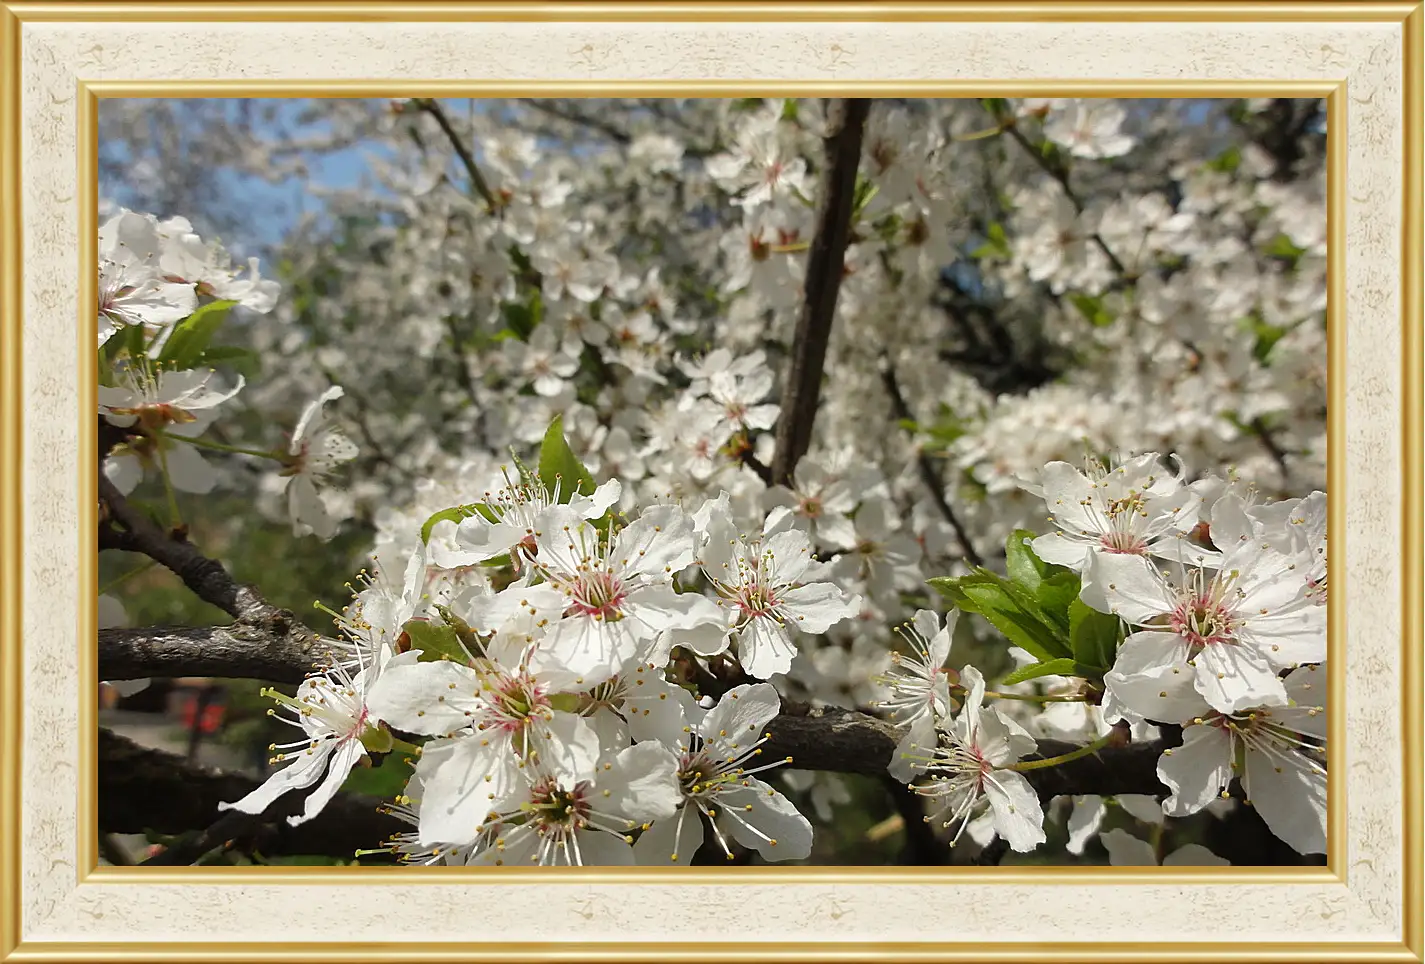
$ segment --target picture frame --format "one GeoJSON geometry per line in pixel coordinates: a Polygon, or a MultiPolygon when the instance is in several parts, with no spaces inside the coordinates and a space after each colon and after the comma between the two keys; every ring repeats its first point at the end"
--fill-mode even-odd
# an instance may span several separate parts
{"type": "Polygon", "coordinates": [[[723,960],[1422,961],[1422,932],[1422,555],[1425,532],[1422,438],[1422,117],[1422,4],[1417,3],[557,3],[306,3],[0,3],[4,76],[0,121],[0,278],[0,494],[0,633],[0,960],[672,960],[694,954],[723,960]],[[1326,868],[498,868],[99,868],[96,826],[96,513],[93,318],[97,223],[97,101],[108,96],[774,96],[1310,96],[1328,100],[1330,532],[1337,560],[1330,615],[1330,848],[1326,868]]]}

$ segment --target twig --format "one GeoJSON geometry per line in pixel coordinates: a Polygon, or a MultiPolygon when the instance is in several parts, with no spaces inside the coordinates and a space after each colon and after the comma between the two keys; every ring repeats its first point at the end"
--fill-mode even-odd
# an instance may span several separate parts
{"type": "Polygon", "coordinates": [[[1249,423],[1249,427],[1262,443],[1277,465],[1282,475],[1282,482],[1284,486],[1288,484],[1290,476],[1286,453],[1276,441],[1268,427],[1259,415],[1249,423]]]}
{"type": "Polygon", "coordinates": [[[274,610],[254,590],[238,584],[219,562],[205,556],[189,542],[181,530],[166,531],[143,512],[131,504],[101,472],[98,481],[99,496],[103,507],[102,516],[107,523],[101,530],[101,548],[116,548],[144,554],[164,565],[177,574],[196,595],[237,618],[264,610],[274,610]]]}
{"type": "MultiPolygon", "coordinates": [[[[917,450],[916,463],[919,476],[941,514],[954,531],[967,561],[975,567],[983,566],[984,560],[975,548],[969,534],[945,497],[943,481],[923,450],[917,450]]],[[[913,416],[900,389],[893,365],[883,355],[882,372],[883,384],[892,402],[893,414],[897,420],[913,420],[913,416]]]]}
{"type": "MultiPolygon", "coordinates": [[[[1060,164],[1051,163],[1041,150],[1036,149],[1013,124],[1005,126],[1005,130],[1045,172],[1058,182],[1077,212],[1082,214],[1084,205],[1072,188],[1069,179],[1067,170],[1060,164]]],[[[1099,233],[1095,231],[1090,237],[1109,260],[1115,271],[1121,276],[1127,276],[1128,272],[1124,264],[1113,252],[1099,233]]]]}
{"type": "Polygon", "coordinates": [[[422,98],[417,101],[419,108],[432,116],[445,134],[466,170],[476,191],[492,212],[498,212],[502,206],[491,190],[480,171],[472,154],[452,125],[438,101],[428,98],[422,98]]]}
{"type": "Polygon", "coordinates": [[[826,145],[827,162],[818,188],[816,230],[809,249],[805,282],[805,295],[792,346],[791,356],[786,374],[776,432],[776,447],[770,470],[775,484],[790,485],[795,465],[809,448],[818,404],[824,363],[844,268],[845,251],[849,240],[857,174],[865,125],[871,101],[862,99],[837,99],[828,106],[826,145]]]}
{"type": "Polygon", "coordinates": [[[173,571],[198,596],[236,619],[231,626],[133,631],[118,629],[103,630],[100,648],[101,679],[133,679],[154,676],[241,676],[291,682],[288,676],[265,676],[264,671],[288,671],[300,665],[303,676],[324,655],[318,648],[319,637],[301,624],[293,613],[270,604],[252,587],[239,584],[219,562],[203,555],[180,530],[166,531],[126,499],[100,471],[98,483],[101,502],[100,549],[113,548],[145,554],[173,571]],[[182,664],[184,672],[167,672],[163,664],[182,664]],[[204,664],[227,671],[193,671],[204,664]]]}
{"type": "Polygon", "coordinates": [[[600,118],[561,107],[559,102],[545,99],[521,98],[519,102],[539,112],[573,125],[585,127],[596,131],[619,145],[629,145],[633,139],[629,133],[600,118]]]}
{"type": "Polygon", "coordinates": [[[742,464],[749,468],[760,478],[764,485],[771,486],[773,477],[771,468],[756,458],[749,446],[740,453],[738,457],[742,464]]]}
{"type": "Polygon", "coordinates": [[[191,838],[179,841],[143,861],[141,866],[185,866],[197,863],[201,858],[217,849],[229,849],[237,842],[237,838],[248,833],[262,821],[260,816],[234,810],[227,812],[214,823],[191,838]]]}

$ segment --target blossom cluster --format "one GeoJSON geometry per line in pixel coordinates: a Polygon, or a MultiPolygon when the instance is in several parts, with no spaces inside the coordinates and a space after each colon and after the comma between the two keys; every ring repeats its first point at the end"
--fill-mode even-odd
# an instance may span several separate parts
{"type": "MultiPolygon", "coordinates": [[[[1067,727],[1061,711],[1026,716],[1008,709],[1021,694],[989,707],[983,676],[974,666],[946,667],[956,611],[941,625],[933,612],[921,611],[903,633],[910,651],[898,655],[883,681],[890,695],[881,703],[906,729],[891,773],[933,799],[947,827],[958,824],[955,837],[969,829],[978,810],[980,843],[998,834],[1016,851],[1030,850],[1045,840],[1042,808],[1022,772],[1046,764],[1023,759],[1037,750],[1034,732],[1081,731],[1098,722],[1108,743],[1114,723],[1144,737],[1161,726],[1182,726],[1182,745],[1164,750],[1156,772],[1168,791],[1160,807],[1166,816],[1186,817],[1230,796],[1228,786],[1239,777],[1245,800],[1257,809],[1273,833],[1300,853],[1325,853],[1326,805],[1324,664],[1326,660],[1326,499],[1320,490],[1300,499],[1258,503],[1229,483],[1209,476],[1189,483],[1152,452],[1108,468],[1095,462],[1082,471],[1064,462],[1050,462],[1032,488],[1049,510],[1055,530],[1020,542],[1009,554],[1057,568],[1056,574],[1036,572],[1029,582],[1059,579],[1077,591],[1073,605],[1083,606],[1064,656],[1041,650],[1008,679],[1058,687],[1060,707],[1075,703],[1097,716],[1067,727]],[[1109,617],[1094,637],[1094,613],[1109,617]]],[[[945,580],[942,587],[953,600],[969,599],[962,580],[945,580]]],[[[965,607],[986,614],[983,604],[965,607]]]]}
{"type": "Polygon", "coordinates": [[[570,460],[562,435],[549,434],[540,463],[573,470],[537,477],[527,469],[477,502],[440,513],[458,518],[450,569],[429,561],[425,543],[416,543],[397,586],[378,573],[337,619],[342,636],[329,645],[335,665],[280,701],[293,709],[304,739],[272,748],[286,765],[233,807],[260,814],[279,794],[323,780],[293,823],[314,817],[362,756],[391,750],[396,739],[423,739],[410,784],[390,809],[415,826],[391,845],[407,862],[607,864],[688,862],[709,835],[730,858],[729,839],[772,860],[805,858],[811,851],[811,826],[787,797],[755,776],[790,760],[758,760],[781,699],[768,683],[742,683],[701,701],[675,679],[679,663],[729,654],[748,676],[762,680],[787,671],[800,634],[818,634],[859,611],[857,602],[831,583],[790,511],[774,511],[761,532],[746,536],[731,520],[725,495],[688,512],[672,502],[647,506],[626,524],[612,511],[621,490],[616,480],[582,492],[583,467],[570,460]]]}
{"type": "Polygon", "coordinates": [[[224,407],[244,388],[247,379],[238,372],[230,385],[211,365],[240,363],[252,357],[248,349],[210,344],[231,309],[238,307],[263,315],[275,307],[280,289],[277,282],[261,279],[257,258],[249,259],[247,277],[231,267],[226,253],[218,244],[205,244],[182,216],[166,220],[121,209],[99,229],[98,337],[101,362],[97,412],[123,439],[106,450],[103,471],[120,492],[130,494],[146,475],[160,477],[167,489],[206,495],[218,485],[222,473],[201,455],[201,449],[260,455],[282,462],[292,521],[330,539],[336,527],[316,487],[334,467],[357,456],[356,446],[325,423],[324,404],[343,395],[340,387],[329,388],[304,409],[284,452],[253,452],[203,438],[224,407]]]}

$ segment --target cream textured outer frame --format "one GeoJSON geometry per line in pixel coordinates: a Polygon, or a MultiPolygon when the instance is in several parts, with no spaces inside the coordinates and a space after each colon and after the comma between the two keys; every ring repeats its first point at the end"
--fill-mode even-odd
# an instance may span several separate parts
{"type": "Polygon", "coordinates": [[[0,5],[4,34],[0,278],[0,428],[0,578],[0,699],[0,960],[511,959],[779,959],[1342,960],[1421,961],[1421,864],[1421,9],[1420,4],[1008,5],[531,6],[96,3],[0,5]],[[1330,168],[1331,827],[1330,867],[1304,871],[1113,869],[857,869],[461,871],[204,869],[147,873],[94,868],[94,574],[93,314],[96,97],[115,96],[628,94],[687,96],[765,93],[905,95],[1328,96],[1330,168]]]}

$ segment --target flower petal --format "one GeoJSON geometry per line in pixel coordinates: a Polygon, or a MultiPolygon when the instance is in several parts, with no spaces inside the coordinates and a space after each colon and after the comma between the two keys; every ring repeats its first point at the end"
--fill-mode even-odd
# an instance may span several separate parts
{"type": "Polygon", "coordinates": [[[1184,729],[1182,746],[1164,751],[1159,760],[1157,770],[1159,778],[1173,792],[1163,803],[1164,812],[1170,816],[1186,816],[1197,812],[1219,796],[1232,779],[1232,738],[1224,730],[1214,726],[1194,725],[1184,729]]]}
{"type": "Polygon", "coordinates": [[[985,780],[985,794],[991,802],[996,833],[1005,838],[1013,850],[1020,852],[1030,852],[1047,839],[1043,829],[1043,814],[1037,793],[1022,774],[1012,770],[997,770],[985,780]]]}

